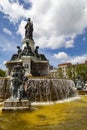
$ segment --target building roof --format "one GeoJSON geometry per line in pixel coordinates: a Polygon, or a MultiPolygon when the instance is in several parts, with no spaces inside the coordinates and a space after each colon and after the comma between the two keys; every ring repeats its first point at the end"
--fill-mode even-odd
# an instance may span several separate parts
{"type": "Polygon", "coordinates": [[[83,63],[71,64],[70,62],[66,63],[68,62],[57,65],[60,66],[68,65],[66,66],[70,65],[77,66],[78,65],[87,64],[87,61],[86,61],[83,63]]]}
{"type": "Polygon", "coordinates": [[[70,63],[63,63],[61,64],[57,65],[59,66],[69,65],[73,65],[70,63]]]}

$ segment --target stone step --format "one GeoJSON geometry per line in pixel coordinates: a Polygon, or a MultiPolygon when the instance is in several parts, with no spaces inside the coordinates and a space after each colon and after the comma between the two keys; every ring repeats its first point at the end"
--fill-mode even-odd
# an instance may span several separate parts
{"type": "Polygon", "coordinates": [[[3,106],[2,111],[9,111],[22,110],[29,110],[31,108],[29,107],[4,107],[3,106]]]}

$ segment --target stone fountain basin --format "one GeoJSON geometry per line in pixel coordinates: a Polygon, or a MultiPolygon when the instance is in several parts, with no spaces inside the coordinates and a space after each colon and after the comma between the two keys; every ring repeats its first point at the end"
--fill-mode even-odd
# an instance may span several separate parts
{"type": "MultiPolygon", "coordinates": [[[[29,78],[27,82],[26,81],[24,88],[25,86],[25,91],[27,91],[27,88],[31,87],[32,89],[31,95],[28,96],[31,96],[31,100],[35,102],[54,101],[61,100],[66,98],[75,96],[77,93],[76,91],[74,82],[72,80],[64,79],[59,79],[47,78],[43,78],[39,77],[41,78],[29,78]]],[[[0,98],[5,99],[9,97],[10,95],[9,89],[10,83],[10,79],[8,78],[0,78],[0,98]]]]}

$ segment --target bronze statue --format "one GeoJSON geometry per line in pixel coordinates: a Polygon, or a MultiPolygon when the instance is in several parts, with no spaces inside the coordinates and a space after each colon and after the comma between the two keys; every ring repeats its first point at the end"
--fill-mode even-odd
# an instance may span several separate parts
{"type": "Polygon", "coordinates": [[[10,61],[14,61],[18,58],[18,54],[13,54],[10,60],[10,61]]]}
{"type": "Polygon", "coordinates": [[[35,53],[36,57],[40,59],[41,60],[46,60],[47,62],[47,59],[44,54],[39,54],[38,52],[39,46],[36,46],[35,51],[35,53]]]}
{"type": "Polygon", "coordinates": [[[17,46],[18,52],[18,59],[21,59],[22,53],[22,48],[21,50],[20,46],[17,46]]]}
{"type": "Polygon", "coordinates": [[[34,53],[32,51],[31,47],[30,47],[28,42],[26,42],[26,46],[24,48],[22,52],[22,55],[29,56],[34,56],[34,53]]]}
{"type": "Polygon", "coordinates": [[[39,58],[39,56],[38,52],[39,46],[36,46],[35,51],[36,57],[39,58]]]}
{"type": "Polygon", "coordinates": [[[33,40],[33,23],[32,23],[30,18],[28,18],[28,21],[26,25],[25,26],[25,38],[29,38],[29,39],[33,40]]]}
{"type": "Polygon", "coordinates": [[[12,75],[10,88],[12,96],[11,94],[12,99],[13,98],[16,98],[20,100],[23,98],[24,92],[24,86],[25,80],[24,73],[25,75],[25,70],[23,66],[18,65],[14,67],[13,70],[12,75]]]}

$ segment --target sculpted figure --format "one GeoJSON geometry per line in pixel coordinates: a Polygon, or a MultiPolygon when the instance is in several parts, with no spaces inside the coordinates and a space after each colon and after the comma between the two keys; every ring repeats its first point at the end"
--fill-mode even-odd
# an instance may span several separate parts
{"type": "Polygon", "coordinates": [[[26,42],[27,54],[27,55],[31,55],[32,51],[30,46],[29,46],[28,42],[26,42]]]}
{"type": "Polygon", "coordinates": [[[18,54],[13,54],[10,60],[11,61],[13,61],[17,59],[18,58],[18,54]]]}
{"type": "Polygon", "coordinates": [[[22,52],[22,55],[29,56],[34,56],[34,53],[32,51],[31,47],[30,47],[28,42],[26,42],[26,46],[24,48],[22,52]]]}
{"type": "Polygon", "coordinates": [[[39,58],[39,56],[38,52],[39,46],[36,46],[35,51],[35,55],[36,53],[37,58],[39,58]]]}
{"type": "Polygon", "coordinates": [[[22,53],[22,48],[21,50],[20,46],[17,46],[18,52],[18,58],[21,59],[22,53]]]}
{"type": "Polygon", "coordinates": [[[10,60],[11,61],[17,60],[18,59],[16,58],[21,59],[22,53],[22,48],[21,50],[20,46],[17,46],[18,51],[17,54],[13,54],[10,60]]]}
{"type": "Polygon", "coordinates": [[[29,39],[33,40],[33,23],[32,23],[30,18],[28,18],[28,21],[26,25],[25,26],[25,38],[29,38],[29,39]]]}
{"type": "Polygon", "coordinates": [[[11,83],[10,87],[11,93],[12,94],[11,97],[13,98],[22,99],[23,98],[24,88],[24,80],[25,78],[24,77],[25,71],[23,66],[18,65],[14,67],[12,74],[11,83]]]}

